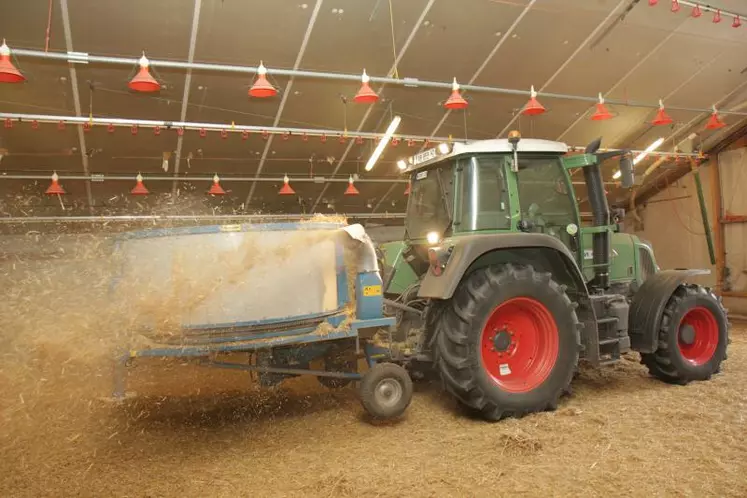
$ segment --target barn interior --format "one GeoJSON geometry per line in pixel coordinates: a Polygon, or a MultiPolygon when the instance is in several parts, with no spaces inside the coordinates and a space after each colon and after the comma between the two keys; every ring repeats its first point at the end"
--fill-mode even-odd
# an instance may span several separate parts
{"type": "MultiPolygon", "coordinates": [[[[0,27],[0,275],[2,286],[0,349],[0,489],[5,496],[426,496],[565,495],[745,496],[744,401],[747,397],[747,251],[747,203],[739,194],[747,165],[747,4],[734,0],[286,0],[270,2],[229,0],[29,1],[3,3],[0,27]],[[567,144],[569,158],[600,137],[603,150],[625,150],[634,160],[634,184],[624,185],[617,160],[601,162],[604,190],[620,230],[651,244],[661,269],[706,269],[691,281],[714,290],[728,310],[731,327],[728,359],[713,380],[675,387],[651,379],[636,353],[605,369],[582,369],[557,410],[491,423],[465,416],[435,380],[416,383],[412,407],[397,423],[368,423],[353,389],[329,390],[302,376],[269,391],[252,385],[245,372],[215,371],[178,360],[136,366],[129,377],[138,397],[115,404],[110,398],[114,357],[129,336],[128,306],[107,297],[114,267],[108,256],[114,238],[128,232],[263,223],[328,222],[362,225],[375,244],[403,240],[411,182],[406,160],[433,147],[507,138],[509,133],[567,144]]],[[[593,207],[581,167],[569,171],[582,226],[593,224],[593,207]]],[[[161,291],[157,281],[137,291],[152,297],[161,291]]]]}

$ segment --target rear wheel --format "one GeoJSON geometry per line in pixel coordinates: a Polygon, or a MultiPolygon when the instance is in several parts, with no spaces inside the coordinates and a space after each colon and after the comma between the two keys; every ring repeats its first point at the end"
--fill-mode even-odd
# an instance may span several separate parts
{"type": "Polygon", "coordinates": [[[439,371],[445,387],[465,406],[478,412],[485,418],[492,420],[555,408],[561,394],[567,390],[577,363],[580,346],[579,325],[574,306],[565,292],[565,288],[554,281],[549,273],[538,273],[530,266],[505,266],[478,269],[463,280],[442,315],[436,341],[439,371]]]}
{"type": "Polygon", "coordinates": [[[725,359],[728,340],[728,323],[726,313],[719,300],[711,291],[696,285],[681,285],[670,298],[663,313],[656,353],[642,354],[642,363],[646,365],[652,375],[666,382],[684,384],[697,380],[706,380],[719,371],[721,363],[725,359]]]}
{"type": "Polygon", "coordinates": [[[380,363],[375,365],[363,375],[360,390],[361,402],[365,410],[373,417],[379,419],[388,419],[402,415],[411,402],[413,393],[413,386],[409,375],[403,367],[392,363],[380,363]]]}

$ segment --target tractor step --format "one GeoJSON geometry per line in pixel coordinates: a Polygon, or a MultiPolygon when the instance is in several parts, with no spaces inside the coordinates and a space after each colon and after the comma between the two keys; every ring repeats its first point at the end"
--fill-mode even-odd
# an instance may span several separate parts
{"type": "Polygon", "coordinates": [[[601,359],[599,363],[599,366],[603,366],[610,365],[617,363],[620,359],[619,357],[617,358],[609,358],[601,359]]]}
{"type": "Polygon", "coordinates": [[[599,341],[599,345],[600,347],[610,345],[615,345],[620,343],[619,338],[612,338],[610,339],[604,339],[599,341]]]}

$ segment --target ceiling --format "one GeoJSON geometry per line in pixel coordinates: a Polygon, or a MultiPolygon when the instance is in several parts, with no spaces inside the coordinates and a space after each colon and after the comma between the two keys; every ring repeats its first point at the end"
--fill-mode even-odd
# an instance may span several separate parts
{"type": "MultiPolygon", "coordinates": [[[[689,6],[673,15],[666,0],[651,8],[645,0],[390,0],[371,0],[310,0],[259,2],[240,0],[200,0],[193,61],[253,66],[261,60],[269,67],[356,74],[364,68],[373,76],[409,77],[446,82],[455,76],[464,83],[522,90],[593,96],[600,92],[609,98],[654,103],[661,98],[670,106],[731,109],[747,102],[747,28],[733,29],[729,18],[715,25],[707,14],[697,20],[689,16],[689,6]]],[[[358,84],[335,80],[271,77],[282,93],[273,99],[248,99],[249,75],[193,71],[185,103],[185,71],[153,68],[164,87],[158,95],[136,95],[126,88],[136,69],[113,65],[74,65],[83,115],[148,119],[194,121],[263,126],[346,129],[354,136],[357,130],[382,133],[394,114],[403,118],[399,133],[474,139],[491,138],[517,128],[523,135],[583,145],[601,135],[607,147],[643,148],[662,135],[668,148],[697,130],[696,143],[708,142],[734,131],[740,116],[724,116],[729,127],[713,132],[702,129],[709,115],[685,111],[669,111],[676,123],[670,127],[651,127],[651,108],[612,106],[617,118],[603,122],[589,121],[590,102],[539,97],[549,112],[534,119],[516,115],[527,100],[523,95],[464,92],[470,104],[466,111],[445,112],[442,105],[448,90],[373,85],[383,98],[372,106],[342,101],[355,95],[358,84]]],[[[313,175],[343,178],[353,176],[400,179],[395,160],[416,150],[404,144],[388,148],[371,174],[362,169],[373,148],[372,142],[340,144],[335,136],[327,140],[252,136],[245,140],[235,133],[224,139],[216,131],[203,138],[195,131],[185,132],[180,152],[180,174],[204,177],[218,172],[230,196],[205,202],[266,212],[402,212],[406,201],[402,183],[359,183],[360,196],[343,196],[346,183],[293,183],[293,179],[313,175]],[[251,182],[230,182],[231,176],[279,178],[288,173],[298,196],[277,196],[281,182],[259,182],[250,197],[251,182]]],[[[135,136],[125,127],[110,133],[98,126],[80,136],[73,125],[60,132],[55,124],[41,124],[38,130],[20,122],[10,129],[0,128],[0,149],[7,149],[0,165],[2,173],[83,174],[82,149],[91,173],[173,175],[179,140],[173,129],[157,136],[143,128],[135,136]],[[168,172],[162,170],[163,152],[171,153],[168,172]]],[[[151,59],[188,60],[195,3],[184,0],[109,2],[78,0],[68,4],[72,50],[99,55],[137,57],[143,49],[151,59]]],[[[0,85],[0,112],[76,115],[69,66],[65,62],[20,57],[15,60],[29,81],[20,85],[0,85]]],[[[49,2],[29,0],[5,9],[0,19],[0,34],[12,48],[45,49],[49,2]]],[[[127,210],[136,205],[127,195],[134,182],[110,181],[91,184],[90,200],[84,181],[65,181],[68,204],[84,207],[91,199],[98,210],[127,210]]],[[[62,6],[69,2],[53,0],[49,51],[67,52],[62,6]]],[[[47,182],[4,180],[0,191],[17,199],[42,192],[47,182]]],[[[151,193],[170,194],[173,182],[148,182],[151,193]]],[[[180,184],[178,193],[207,191],[208,183],[180,184]]],[[[726,9],[746,10],[735,0],[713,0],[709,4],[726,9]]],[[[59,201],[40,197],[36,205],[59,211],[59,201]]]]}

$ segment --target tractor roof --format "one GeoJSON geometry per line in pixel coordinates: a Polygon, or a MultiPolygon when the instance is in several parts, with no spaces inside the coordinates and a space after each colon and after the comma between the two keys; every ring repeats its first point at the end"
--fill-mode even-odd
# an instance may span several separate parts
{"type": "MultiPolygon", "coordinates": [[[[493,153],[509,153],[513,151],[508,139],[490,139],[459,143],[453,143],[448,152],[444,153],[437,147],[423,151],[407,160],[408,165],[405,172],[416,170],[452,157],[468,154],[493,153]]],[[[531,152],[564,154],[568,152],[568,146],[564,143],[541,139],[528,138],[519,140],[517,149],[518,153],[527,153],[531,152]]]]}

